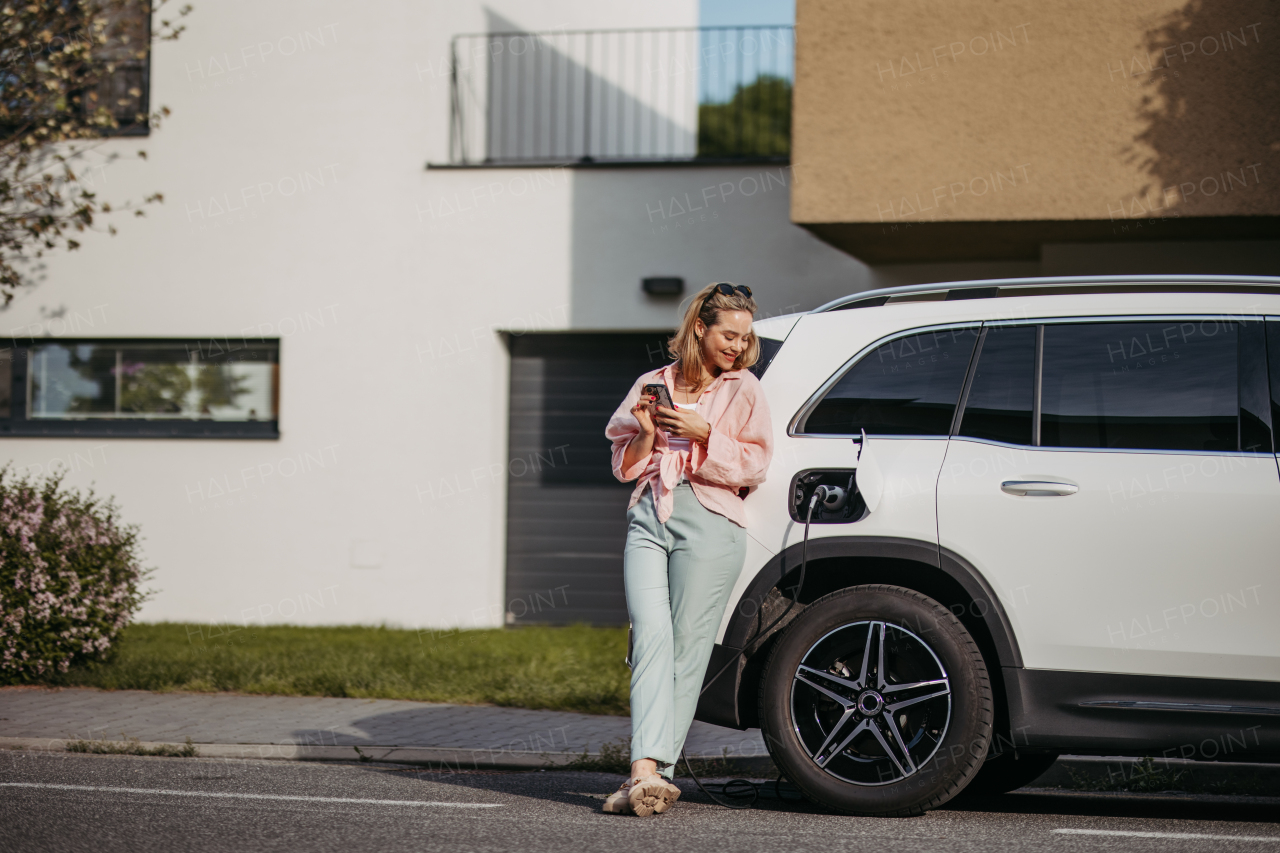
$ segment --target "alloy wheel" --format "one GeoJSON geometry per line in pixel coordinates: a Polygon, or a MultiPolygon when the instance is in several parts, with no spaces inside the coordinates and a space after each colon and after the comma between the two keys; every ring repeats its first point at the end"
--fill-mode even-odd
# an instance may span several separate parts
{"type": "Polygon", "coordinates": [[[929,644],[907,629],[884,621],[857,621],[828,632],[808,649],[793,675],[790,700],[794,731],[813,762],[831,777],[858,785],[873,786],[893,784],[915,774],[933,757],[946,734],[952,710],[950,677],[929,644]]]}

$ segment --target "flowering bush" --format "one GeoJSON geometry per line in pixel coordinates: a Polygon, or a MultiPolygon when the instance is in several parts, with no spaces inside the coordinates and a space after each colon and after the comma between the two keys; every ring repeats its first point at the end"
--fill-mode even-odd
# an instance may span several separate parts
{"type": "Polygon", "coordinates": [[[61,487],[61,474],[42,481],[15,477],[7,465],[0,469],[0,683],[31,681],[67,671],[74,662],[102,657],[146,596],[139,589],[146,574],[138,562],[138,528],[120,523],[114,503],[61,487]]]}

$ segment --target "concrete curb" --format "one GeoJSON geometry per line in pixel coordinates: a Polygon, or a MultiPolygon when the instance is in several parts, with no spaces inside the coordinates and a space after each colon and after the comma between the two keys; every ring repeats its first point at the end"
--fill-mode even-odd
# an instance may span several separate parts
{"type": "MultiPolygon", "coordinates": [[[[201,758],[258,760],[327,761],[372,761],[413,765],[446,770],[526,770],[559,768],[583,758],[582,753],[523,753],[504,750],[400,746],[342,746],[294,744],[216,744],[194,743],[201,758]]],[[[1235,788],[1248,786],[1280,794],[1280,765],[1231,762],[1200,762],[1173,759],[1154,762],[1155,772],[1187,773],[1182,779],[1197,786],[1230,785],[1235,788]]],[[[1138,781],[1145,772],[1141,758],[1119,757],[1063,756],[1045,773],[1027,787],[1072,789],[1082,780],[1097,782],[1138,781]]],[[[755,778],[772,778],[779,773],[768,756],[716,759],[725,762],[715,770],[715,777],[739,775],[755,778]]],[[[72,739],[0,737],[0,749],[64,753],[72,739]]],[[[136,745],[148,750],[160,747],[183,748],[183,743],[141,742],[136,745]]],[[[587,759],[599,759],[601,755],[588,753],[587,759]]]]}
{"type": "MultiPolygon", "coordinates": [[[[583,758],[583,753],[523,753],[504,750],[480,749],[476,750],[430,747],[382,746],[341,746],[290,744],[217,744],[195,743],[199,757],[226,759],[319,761],[372,761],[407,764],[457,770],[525,770],[558,768],[583,758]]],[[[67,753],[66,746],[77,739],[0,737],[0,749],[67,753]]],[[[723,773],[767,775],[776,772],[769,757],[724,758],[723,773]]],[[[146,750],[162,747],[183,748],[185,743],[140,742],[136,745],[146,750]]],[[[600,755],[588,753],[586,758],[599,760],[600,755]]]]}
{"type": "MultiPolygon", "coordinates": [[[[540,769],[564,765],[581,758],[581,754],[560,753],[524,754],[495,750],[473,750],[427,747],[377,746],[340,746],[293,744],[219,744],[195,743],[200,757],[236,759],[320,761],[354,761],[367,760],[471,769],[540,769]]],[[[75,739],[0,737],[0,748],[58,752],[66,752],[66,746],[75,739]]],[[[181,748],[186,744],[158,742],[138,742],[138,746],[148,750],[163,747],[181,748]]]]}

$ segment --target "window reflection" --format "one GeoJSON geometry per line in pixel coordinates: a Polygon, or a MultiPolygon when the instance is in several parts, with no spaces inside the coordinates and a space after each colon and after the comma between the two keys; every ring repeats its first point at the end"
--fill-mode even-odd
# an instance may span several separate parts
{"type": "Polygon", "coordinates": [[[124,346],[57,343],[32,346],[29,386],[29,417],[36,419],[98,419],[102,418],[201,419],[236,421],[274,420],[278,369],[278,344],[254,344],[212,356],[197,346],[132,344],[124,346]]]}

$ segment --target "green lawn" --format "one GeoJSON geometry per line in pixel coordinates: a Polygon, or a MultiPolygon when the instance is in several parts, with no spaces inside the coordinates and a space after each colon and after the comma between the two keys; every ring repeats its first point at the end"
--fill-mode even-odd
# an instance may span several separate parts
{"type": "Polygon", "coordinates": [[[111,661],[77,668],[45,683],[111,689],[129,689],[406,699],[623,715],[628,713],[629,671],[625,665],[626,629],[578,626],[430,632],[367,627],[219,626],[152,623],[130,625],[119,639],[111,661]]]}

